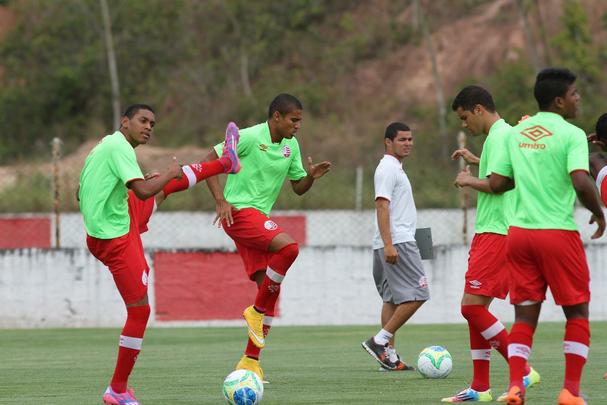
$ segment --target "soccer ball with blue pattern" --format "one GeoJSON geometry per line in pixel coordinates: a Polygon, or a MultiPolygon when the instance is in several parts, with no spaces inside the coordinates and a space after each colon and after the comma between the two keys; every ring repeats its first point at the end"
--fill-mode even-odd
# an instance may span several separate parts
{"type": "Polygon", "coordinates": [[[230,405],[253,405],[260,404],[263,394],[263,384],[260,378],[253,372],[248,370],[240,369],[229,374],[225,379],[223,385],[223,394],[230,405]]]}
{"type": "Polygon", "coordinates": [[[452,358],[449,352],[443,346],[430,346],[421,351],[417,360],[417,368],[421,375],[427,378],[437,379],[440,378],[444,378],[448,376],[452,370],[452,358]]]}

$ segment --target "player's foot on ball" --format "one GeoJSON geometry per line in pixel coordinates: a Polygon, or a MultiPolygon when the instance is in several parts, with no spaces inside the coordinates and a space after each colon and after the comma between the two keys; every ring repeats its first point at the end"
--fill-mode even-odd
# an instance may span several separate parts
{"type": "Polygon", "coordinates": [[[524,405],[525,401],[524,393],[522,391],[518,386],[512,386],[508,391],[506,399],[506,403],[509,405],[524,405]]]}
{"type": "Polygon", "coordinates": [[[492,394],[490,389],[483,391],[477,391],[469,387],[451,397],[442,398],[441,402],[453,403],[466,402],[491,402],[493,399],[492,394]]]}
{"type": "Polygon", "coordinates": [[[249,370],[257,374],[265,385],[267,383],[269,382],[265,381],[265,376],[262,368],[261,368],[259,360],[243,355],[237,364],[235,368],[236,370],[241,369],[249,370]]]}
{"type": "Polygon", "coordinates": [[[103,401],[105,405],[141,405],[139,401],[135,397],[133,392],[130,388],[124,393],[118,393],[114,392],[110,385],[108,386],[103,396],[103,401]]]}
{"type": "MultiPolygon", "coordinates": [[[[540,383],[541,379],[540,374],[532,367],[530,367],[530,372],[524,376],[523,381],[526,390],[540,383]]],[[[505,392],[497,398],[496,402],[506,402],[506,399],[509,392],[505,392]]]]}
{"type": "Polygon", "coordinates": [[[389,359],[388,347],[388,343],[382,345],[375,343],[374,339],[372,336],[371,338],[361,343],[362,347],[374,358],[378,361],[380,365],[388,370],[395,370],[396,364],[389,359]]]}
{"type": "Polygon", "coordinates": [[[579,396],[574,396],[568,389],[563,388],[560,393],[557,402],[558,405],[587,405],[586,401],[583,397],[579,396]]]}
{"type": "Polygon", "coordinates": [[[240,164],[240,160],[237,151],[237,147],[239,140],[239,130],[235,123],[230,122],[226,129],[225,139],[221,159],[229,159],[230,163],[229,165],[226,165],[226,173],[234,174],[239,172],[241,167],[240,164]]]}
{"type": "Polygon", "coordinates": [[[243,313],[243,317],[247,323],[248,331],[248,335],[251,340],[256,347],[261,348],[265,347],[265,341],[263,333],[263,324],[264,314],[257,311],[254,306],[250,306],[245,309],[243,313]]]}

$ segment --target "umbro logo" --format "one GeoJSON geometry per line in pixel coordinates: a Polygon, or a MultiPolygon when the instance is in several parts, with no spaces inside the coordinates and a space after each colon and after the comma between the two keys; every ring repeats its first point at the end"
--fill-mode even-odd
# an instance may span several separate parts
{"type": "Polygon", "coordinates": [[[268,150],[268,146],[264,144],[260,144],[259,147],[260,150],[264,152],[266,152],[268,150]]]}
{"type": "Polygon", "coordinates": [[[480,289],[483,283],[477,280],[473,280],[469,282],[470,288],[476,289],[480,289]]]}
{"type": "Polygon", "coordinates": [[[520,132],[522,135],[530,139],[535,142],[543,138],[548,137],[553,135],[553,133],[552,133],[543,127],[539,125],[535,125],[520,132]]]}

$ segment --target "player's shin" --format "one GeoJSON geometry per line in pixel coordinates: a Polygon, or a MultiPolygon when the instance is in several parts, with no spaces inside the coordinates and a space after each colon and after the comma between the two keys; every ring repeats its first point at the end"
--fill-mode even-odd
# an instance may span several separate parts
{"type": "Polygon", "coordinates": [[[473,390],[480,391],[487,391],[490,387],[490,367],[491,345],[478,331],[475,327],[469,324],[470,343],[471,351],[471,356],[473,363],[473,379],[470,386],[473,390]]]}
{"type": "Polygon", "coordinates": [[[274,308],[280,291],[280,286],[288,270],[298,256],[299,251],[297,243],[293,243],[284,247],[280,250],[273,254],[268,264],[268,268],[266,271],[266,275],[258,291],[255,302],[255,308],[262,312],[266,312],[268,308],[274,308]]]}
{"type": "Polygon", "coordinates": [[[199,182],[209,177],[224,173],[226,169],[223,163],[218,159],[213,161],[189,164],[182,167],[183,175],[181,179],[173,179],[164,187],[163,191],[166,197],[167,196],[173,193],[182,191],[192,187],[199,182]]]}
{"type": "Polygon", "coordinates": [[[564,386],[568,391],[575,396],[579,396],[580,381],[583,368],[586,362],[589,350],[590,338],[589,319],[571,319],[567,321],[563,345],[565,360],[565,373],[564,386]]]}
{"type": "Polygon", "coordinates": [[[526,365],[530,356],[533,339],[534,327],[526,323],[519,322],[514,324],[511,330],[509,338],[508,353],[510,376],[510,387],[517,386],[520,390],[524,392],[524,386],[523,377],[524,379],[526,365]]]}
{"type": "Polygon", "coordinates": [[[146,304],[141,306],[127,307],[127,319],[120,338],[117,363],[111,383],[112,389],[118,393],[124,393],[127,389],[128,378],[134,366],[142,346],[143,338],[149,317],[150,313],[150,306],[146,304]]]}

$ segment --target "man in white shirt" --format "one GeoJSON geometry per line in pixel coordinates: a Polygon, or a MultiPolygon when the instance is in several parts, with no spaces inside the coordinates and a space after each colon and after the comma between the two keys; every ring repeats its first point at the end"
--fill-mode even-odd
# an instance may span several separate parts
{"type": "Polygon", "coordinates": [[[393,371],[414,369],[402,362],[394,347],[394,334],[421,306],[429,297],[428,286],[419,251],[415,240],[416,220],[416,209],[409,180],[402,166],[403,159],[410,155],[413,145],[413,134],[406,124],[396,122],[390,124],[386,129],[384,139],[385,153],[376,170],[374,178],[376,211],[376,230],[373,245],[374,262],[373,267],[373,274],[377,289],[383,301],[381,316],[382,329],[374,336],[362,343],[363,348],[378,361],[383,369],[393,371]]]}

